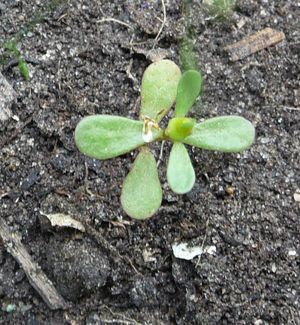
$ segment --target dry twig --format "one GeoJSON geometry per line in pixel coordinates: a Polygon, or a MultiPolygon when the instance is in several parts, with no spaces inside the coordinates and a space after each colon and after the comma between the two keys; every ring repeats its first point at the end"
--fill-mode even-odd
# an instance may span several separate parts
{"type": "Polygon", "coordinates": [[[23,269],[30,283],[34,288],[40,295],[49,308],[54,310],[59,309],[64,309],[68,308],[68,305],[61,295],[57,292],[51,281],[48,279],[46,275],[41,269],[33,260],[22,243],[17,233],[11,233],[9,229],[4,220],[0,217],[0,236],[2,239],[7,252],[11,254],[17,261],[23,269]]]}
{"type": "Polygon", "coordinates": [[[153,43],[152,49],[154,49],[157,44],[159,38],[161,34],[166,23],[166,9],[164,0],[161,0],[163,9],[163,18],[161,26],[154,40],[154,45],[153,43]]]}
{"type": "Polygon", "coordinates": [[[134,28],[130,25],[129,24],[117,19],[109,17],[105,18],[103,18],[97,21],[97,23],[110,22],[114,22],[124,26],[128,28],[133,30],[134,28]]]}

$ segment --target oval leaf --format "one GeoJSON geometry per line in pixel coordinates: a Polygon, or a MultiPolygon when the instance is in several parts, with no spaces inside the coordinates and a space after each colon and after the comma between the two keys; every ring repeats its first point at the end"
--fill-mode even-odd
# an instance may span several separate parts
{"type": "Polygon", "coordinates": [[[179,142],[173,144],[168,163],[167,172],[167,179],[171,189],[178,194],[182,194],[186,193],[190,191],[194,185],[195,181],[195,173],[188,153],[184,145],[179,142]]]}
{"type": "MultiPolygon", "coordinates": [[[[77,126],[75,132],[75,141],[78,148],[81,152],[90,157],[100,159],[109,159],[123,154],[144,144],[143,135],[143,122],[131,120],[123,117],[106,115],[92,115],[94,116],[89,116],[82,119],[77,126]]],[[[159,132],[153,129],[153,139],[157,138],[159,132]]]]}
{"type": "Polygon", "coordinates": [[[184,117],[192,106],[199,95],[201,90],[202,83],[202,79],[201,74],[197,71],[193,70],[189,70],[184,73],[181,78],[179,82],[178,87],[176,101],[175,113],[175,117],[184,117]]]}
{"type": "Polygon", "coordinates": [[[178,84],[181,74],[179,67],[173,62],[169,60],[162,60],[151,64],[145,71],[142,79],[141,96],[141,109],[140,118],[142,119],[146,116],[158,122],[162,119],[174,103],[176,96],[178,84]]]}
{"type": "Polygon", "coordinates": [[[132,169],[124,180],[121,197],[121,204],[126,213],[133,218],[138,219],[145,219],[151,217],[160,207],[162,200],[162,191],[160,183],[155,159],[152,153],[145,148],[138,154],[132,169]]]}
{"type": "Polygon", "coordinates": [[[212,118],[198,124],[194,127],[192,135],[189,136],[183,140],[184,143],[210,150],[216,150],[224,152],[239,152],[250,147],[254,140],[255,134],[254,126],[247,120],[239,116],[222,116],[220,117],[212,118]]]}

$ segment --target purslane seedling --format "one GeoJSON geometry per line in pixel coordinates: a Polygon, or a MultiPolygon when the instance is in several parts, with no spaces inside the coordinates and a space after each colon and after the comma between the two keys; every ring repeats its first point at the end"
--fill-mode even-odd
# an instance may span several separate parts
{"type": "Polygon", "coordinates": [[[235,6],[235,0],[203,0],[203,5],[207,8],[210,15],[216,19],[219,19],[224,20],[230,18],[230,16],[232,16],[235,6]]]}
{"type": "Polygon", "coordinates": [[[178,66],[170,60],[161,60],[150,65],[145,71],[142,79],[141,96],[141,107],[139,120],[132,120],[124,117],[107,115],[95,115],[83,118],[76,127],[75,134],[75,141],[78,148],[81,152],[90,157],[104,160],[116,157],[131,151],[136,148],[140,149],[131,170],[124,180],[121,197],[121,203],[123,208],[128,215],[137,219],[146,219],[153,215],[161,205],[163,195],[159,178],[156,161],[150,149],[150,143],[157,141],[169,141],[173,143],[167,166],[167,180],[171,189],[176,193],[183,194],[191,190],[195,181],[195,172],[187,150],[185,144],[205,149],[227,152],[239,152],[249,147],[254,141],[255,131],[253,126],[248,120],[238,116],[224,116],[212,118],[200,123],[196,123],[195,119],[186,116],[199,95],[202,84],[201,74],[194,70],[189,70],[182,74],[178,66]],[[176,101],[174,117],[169,120],[167,129],[162,129],[159,123],[172,107],[176,101]]]}
{"type": "Polygon", "coordinates": [[[29,80],[29,70],[27,64],[25,60],[22,56],[20,52],[17,48],[16,42],[12,41],[8,41],[4,43],[3,47],[7,55],[14,57],[17,60],[19,71],[23,78],[27,81],[29,80]]]}

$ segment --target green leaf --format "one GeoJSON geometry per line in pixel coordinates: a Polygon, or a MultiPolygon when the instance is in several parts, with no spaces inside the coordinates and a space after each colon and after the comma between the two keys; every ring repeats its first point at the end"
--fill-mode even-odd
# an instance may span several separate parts
{"type": "MultiPolygon", "coordinates": [[[[106,115],[92,115],[94,116],[89,116],[82,119],[77,126],[75,132],[75,141],[78,148],[81,152],[90,157],[100,159],[109,159],[121,155],[134,149],[144,144],[143,135],[143,122],[131,120],[123,117],[106,115]]],[[[155,140],[159,136],[159,132],[153,129],[153,136],[155,140]]]]}
{"type": "Polygon", "coordinates": [[[13,53],[16,58],[19,58],[20,57],[20,53],[18,49],[17,50],[17,45],[16,41],[12,40],[10,40],[8,41],[3,44],[3,48],[13,53]]]}
{"type": "Polygon", "coordinates": [[[24,80],[28,81],[29,79],[29,71],[26,61],[22,58],[20,58],[18,64],[18,66],[20,73],[24,79],[24,80]]]}
{"type": "Polygon", "coordinates": [[[178,118],[174,118],[169,121],[168,126],[165,132],[165,133],[171,140],[176,141],[181,141],[192,133],[193,128],[195,124],[195,119],[189,118],[182,117],[178,118]]]}
{"type": "Polygon", "coordinates": [[[151,154],[145,146],[137,156],[132,169],[124,180],[121,197],[121,203],[126,213],[133,218],[138,219],[145,219],[150,217],[158,210],[161,205],[162,199],[162,191],[160,183],[155,159],[152,153],[151,154]]]}
{"type": "Polygon", "coordinates": [[[250,147],[254,140],[255,134],[254,126],[247,120],[239,116],[222,116],[209,119],[196,125],[193,130],[192,134],[183,140],[184,143],[208,150],[216,150],[224,152],[239,152],[250,147]]]}
{"type": "Polygon", "coordinates": [[[211,16],[215,17],[213,18],[218,18],[222,20],[227,19],[232,15],[235,7],[235,0],[205,0],[203,3],[207,8],[211,16]]]}
{"type": "Polygon", "coordinates": [[[158,122],[162,119],[174,103],[176,96],[178,84],[181,74],[179,67],[173,62],[169,60],[162,60],[151,64],[145,71],[142,79],[141,96],[141,106],[140,119],[142,119],[146,116],[158,122]]]}
{"type": "Polygon", "coordinates": [[[178,194],[182,194],[186,193],[190,191],[194,185],[195,181],[195,173],[188,153],[184,145],[179,142],[173,144],[168,163],[167,172],[167,179],[171,189],[178,194]]]}
{"type": "Polygon", "coordinates": [[[193,70],[189,70],[184,73],[181,78],[179,82],[178,87],[176,101],[175,113],[175,117],[184,117],[192,106],[199,95],[201,90],[202,83],[202,79],[201,74],[197,71],[193,70]]]}

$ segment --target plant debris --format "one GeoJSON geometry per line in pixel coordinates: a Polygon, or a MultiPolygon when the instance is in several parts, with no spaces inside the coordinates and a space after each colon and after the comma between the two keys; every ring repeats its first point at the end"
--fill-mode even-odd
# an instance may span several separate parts
{"type": "Polygon", "coordinates": [[[9,229],[4,220],[0,217],[0,236],[3,240],[4,246],[9,253],[15,258],[23,269],[30,283],[40,295],[49,308],[54,310],[57,309],[66,309],[68,305],[61,295],[58,293],[52,283],[38,265],[33,260],[22,243],[17,233],[11,233],[9,229]]]}
{"type": "Polygon", "coordinates": [[[174,243],[172,246],[173,253],[176,258],[187,260],[191,260],[195,257],[197,256],[201,256],[203,253],[207,253],[211,255],[215,255],[216,253],[216,246],[208,246],[204,247],[200,246],[188,246],[188,243],[174,243]]]}
{"type": "Polygon", "coordinates": [[[261,50],[276,44],[284,40],[286,35],[282,32],[270,28],[266,28],[262,30],[243,39],[242,40],[231,45],[226,46],[225,49],[229,54],[231,61],[237,61],[242,59],[261,50]]]}
{"type": "Polygon", "coordinates": [[[65,214],[60,213],[52,214],[47,214],[41,211],[40,212],[41,214],[46,216],[49,220],[51,224],[52,227],[61,227],[61,228],[65,227],[72,228],[78,230],[82,232],[85,232],[85,228],[82,224],[82,223],[74,219],[70,216],[65,214]]]}

